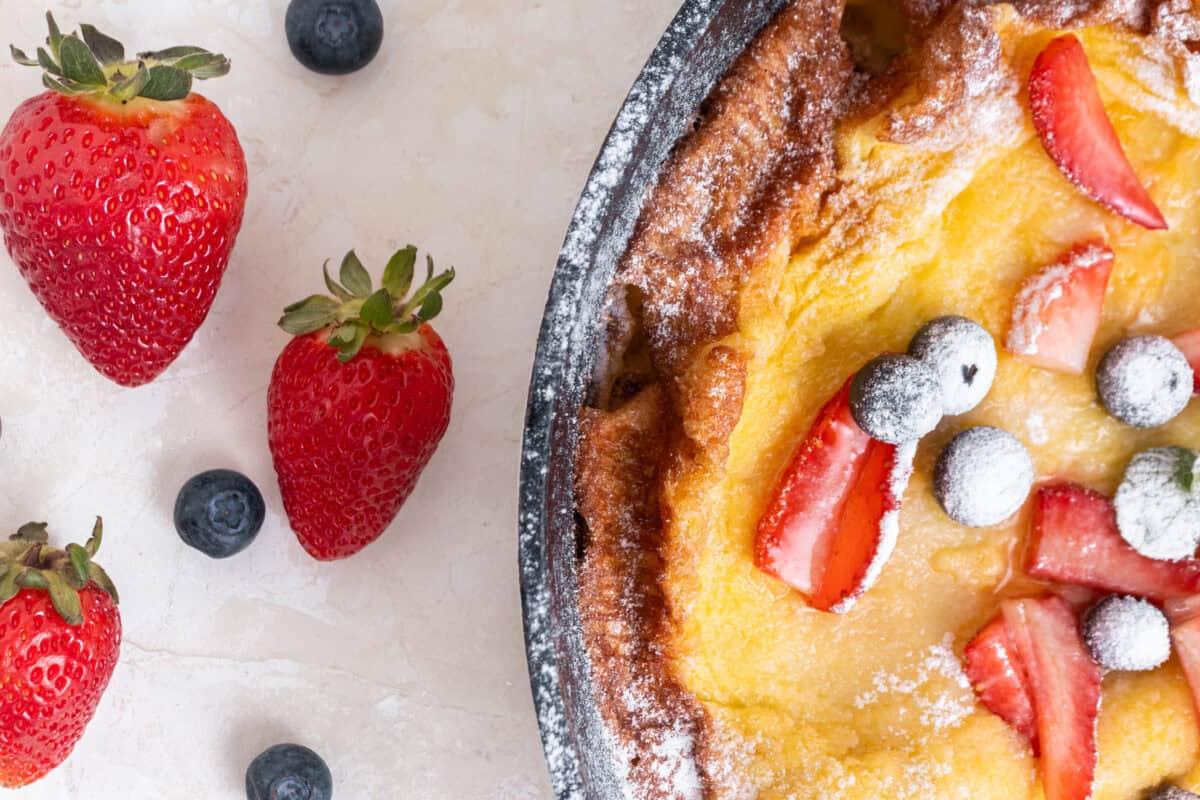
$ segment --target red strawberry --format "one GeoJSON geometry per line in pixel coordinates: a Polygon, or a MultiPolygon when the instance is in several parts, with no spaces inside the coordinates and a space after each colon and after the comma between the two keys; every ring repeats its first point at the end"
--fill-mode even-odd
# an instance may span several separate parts
{"type": "Polygon", "coordinates": [[[1198,714],[1200,714],[1200,616],[1193,616],[1179,622],[1172,616],[1171,636],[1175,651],[1192,692],[1194,704],[1198,714]]]}
{"type": "Polygon", "coordinates": [[[1179,625],[1192,620],[1200,615],[1200,594],[1185,597],[1173,598],[1163,603],[1163,609],[1173,625],[1179,625]]]}
{"type": "Polygon", "coordinates": [[[1082,585],[1105,591],[1147,598],[1158,602],[1200,593],[1200,561],[1192,560],[1170,562],[1150,559],[1136,552],[1120,536],[1112,503],[1104,496],[1073,484],[1061,484],[1042,488],[1035,499],[1031,541],[1027,553],[1026,570],[1029,576],[1062,583],[1082,585]]]}
{"type": "Polygon", "coordinates": [[[1064,254],[1058,261],[1028,278],[1017,295],[1014,303],[1010,328],[1006,340],[1006,350],[1044,368],[1077,374],[1084,370],[1099,323],[1105,294],[1114,259],[1113,251],[1103,241],[1093,241],[1081,245],[1064,254]]]}
{"type": "Polygon", "coordinates": [[[1083,640],[1075,613],[1066,601],[1053,594],[1038,598],[1005,601],[1002,605],[1004,623],[1029,681],[1036,721],[1037,738],[1041,748],[1041,775],[1046,800],[1086,800],[1090,798],[1098,755],[1096,728],[1101,698],[1101,670],[1091,657],[1083,640]]]}
{"type": "Polygon", "coordinates": [[[235,131],[216,106],[190,89],[193,80],[224,75],[230,67],[224,57],[195,48],[175,48],[126,60],[122,45],[87,25],[81,26],[83,38],[61,35],[49,14],[51,35],[35,61],[14,48],[17,62],[45,68],[43,81],[51,90],[20,104],[0,136],[0,226],[9,253],[40,302],[90,363],[119,385],[136,386],[153,380],[181,353],[209,312],[240,228],[247,191],[246,165],[235,131]]]}
{"type": "Polygon", "coordinates": [[[332,297],[316,295],[288,308],[279,325],[296,337],[285,347],[274,368],[269,391],[269,439],[285,508],[301,545],[316,559],[331,560],[352,556],[379,537],[399,512],[448,427],[454,383],[449,353],[437,333],[428,323],[442,308],[441,291],[454,279],[453,269],[434,277],[431,258],[426,282],[406,300],[413,276],[416,248],[409,247],[396,253],[388,264],[381,289],[373,292],[370,277],[352,251],[341,264],[341,285],[325,275],[332,297]]]}
{"type": "Polygon", "coordinates": [[[807,438],[800,444],[757,526],[756,563],[761,570],[777,577],[802,593],[813,608],[843,614],[875,583],[894,548],[898,531],[898,510],[912,470],[913,447],[895,447],[872,439],[854,422],[849,404],[850,381],[821,411],[807,438]]]}
{"type": "Polygon", "coordinates": [[[1074,35],[1067,34],[1051,41],[1035,60],[1029,83],[1029,93],[1034,125],[1049,156],[1070,180],[1089,197],[1130,220],[1149,229],[1165,229],[1168,224],[1137,176],[1124,151],[1105,109],[1083,47],[1074,35]]]}
{"type": "Polygon", "coordinates": [[[37,781],[66,760],[90,723],[117,663],[121,637],[121,625],[116,590],[104,570],[92,561],[103,537],[99,519],[87,547],[71,544],[65,551],[48,548],[45,524],[27,524],[8,542],[0,545],[0,786],[21,787],[37,781]]]}
{"type": "Polygon", "coordinates": [[[964,650],[965,672],[981,702],[986,708],[1006,722],[1028,741],[1036,754],[1038,750],[1036,725],[1031,688],[1024,666],[1008,633],[1003,616],[998,616],[977,634],[964,650]]]}
{"type": "Polygon", "coordinates": [[[1172,341],[1184,354],[1193,370],[1195,383],[1194,392],[1200,394],[1200,329],[1196,329],[1175,337],[1172,341]]]}

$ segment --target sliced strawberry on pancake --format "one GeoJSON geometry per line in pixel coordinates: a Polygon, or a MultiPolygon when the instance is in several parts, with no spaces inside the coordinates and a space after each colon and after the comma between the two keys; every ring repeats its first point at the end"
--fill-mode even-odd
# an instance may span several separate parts
{"type": "Polygon", "coordinates": [[[1175,337],[1171,340],[1180,350],[1184,354],[1193,370],[1195,378],[1194,393],[1200,393],[1200,329],[1196,329],[1175,337]]]}
{"type": "Polygon", "coordinates": [[[1015,298],[1010,326],[1004,345],[1008,351],[1040,367],[1075,374],[1084,370],[1100,321],[1102,307],[1114,260],[1113,251],[1104,242],[1097,240],[1077,246],[1060,257],[1058,261],[1044,268],[1027,279],[1015,298]]]}
{"type": "Polygon", "coordinates": [[[1115,511],[1110,499],[1075,484],[1060,484],[1041,488],[1035,497],[1032,533],[1026,558],[1026,571],[1030,576],[1061,583],[1081,585],[1105,591],[1142,597],[1158,602],[1200,594],[1200,561],[1192,559],[1181,561],[1158,561],[1140,555],[1122,539],[1118,530],[1115,511]]]}
{"type": "Polygon", "coordinates": [[[1167,223],[1130,164],[1105,109],[1083,47],[1075,36],[1068,34],[1052,40],[1035,60],[1029,83],[1029,95],[1033,121],[1046,152],[1071,182],[1092,199],[1132,221],[1149,229],[1166,229],[1167,223]]]}
{"type": "Polygon", "coordinates": [[[1076,614],[1066,601],[1054,594],[1037,598],[1004,601],[1002,613],[1008,633],[1028,678],[1036,721],[1037,739],[1041,748],[1041,777],[1046,800],[1088,800],[1091,796],[1098,755],[1096,729],[1101,697],[1101,670],[1091,657],[1082,637],[1076,614]]]}
{"type": "Polygon", "coordinates": [[[1171,637],[1175,652],[1191,689],[1196,710],[1200,715],[1200,593],[1186,597],[1174,598],[1164,603],[1163,608],[1171,624],[1171,637]]]}
{"type": "Polygon", "coordinates": [[[1182,625],[1200,616],[1200,594],[1185,597],[1173,598],[1163,603],[1163,609],[1172,625],[1182,625]]]}
{"type": "Polygon", "coordinates": [[[898,514],[902,496],[911,475],[914,445],[897,447],[874,440],[861,430],[850,413],[849,381],[821,411],[807,437],[799,444],[758,525],[755,548],[755,565],[801,592],[813,608],[843,614],[875,583],[894,548],[898,532],[898,514]]]}
{"type": "Polygon", "coordinates": [[[1193,615],[1177,624],[1174,616],[1171,616],[1172,625],[1171,634],[1173,646],[1192,693],[1194,705],[1200,715],[1200,615],[1193,615]]]}
{"type": "Polygon", "coordinates": [[[981,703],[990,711],[1006,722],[1028,741],[1036,754],[1038,750],[1036,723],[1029,680],[1007,630],[1003,616],[998,615],[976,635],[964,650],[965,672],[981,703]]]}

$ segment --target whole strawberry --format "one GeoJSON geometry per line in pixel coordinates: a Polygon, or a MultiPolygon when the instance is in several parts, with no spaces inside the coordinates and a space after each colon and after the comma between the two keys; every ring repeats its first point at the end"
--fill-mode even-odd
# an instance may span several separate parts
{"type": "Polygon", "coordinates": [[[428,323],[443,309],[441,291],[454,279],[453,269],[435,276],[432,259],[427,259],[427,281],[409,297],[417,251],[411,246],[397,252],[388,263],[381,288],[374,292],[370,276],[353,251],[343,260],[338,284],[325,271],[325,279],[332,296],[313,296],[286,309],[279,325],[294,336],[275,364],[269,391],[269,440],[286,512],[303,548],[317,560],[334,560],[351,556],[378,538],[394,519],[448,428],[454,383],[450,356],[440,337],[428,323]]]}
{"type": "Polygon", "coordinates": [[[65,551],[49,548],[45,524],[28,524],[0,547],[0,682],[0,786],[19,787],[37,781],[68,758],[94,714],[116,666],[122,636],[117,592],[105,571],[91,560],[101,543],[102,527],[99,519],[86,546],[71,544],[65,551]]]}
{"type": "Polygon", "coordinates": [[[80,34],[62,35],[49,13],[50,36],[32,59],[13,47],[18,64],[41,67],[47,91],[19,105],[0,135],[0,227],[9,253],[40,302],[80,351],[100,372],[121,385],[136,386],[152,381],[179,355],[206,317],[212,305],[242,221],[247,191],[246,163],[235,130],[215,104],[190,90],[194,79],[214,78],[230,70],[226,57],[193,47],[180,47],[126,58],[123,45],[85,24],[80,34]]]}

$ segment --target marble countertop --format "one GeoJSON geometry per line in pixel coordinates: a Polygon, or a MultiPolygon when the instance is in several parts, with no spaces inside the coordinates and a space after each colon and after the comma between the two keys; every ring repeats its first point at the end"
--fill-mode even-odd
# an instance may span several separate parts
{"type": "MultiPolygon", "coordinates": [[[[341,800],[420,798],[523,800],[550,797],[527,683],[516,571],[516,486],[525,397],[533,347],[551,272],[570,215],[608,124],[680,0],[382,0],[388,31],[382,55],[362,73],[338,80],[310,74],[291,59],[282,30],[286,0],[56,0],[49,5],[65,28],[89,21],[137,49],[197,43],[231,56],[234,73],[198,88],[222,107],[239,130],[250,168],[251,195],[231,267],[209,320],[175,366],[148,388],[121,390],[90,369],[42,311],[6,255],[0,252],[0,420],[0,527],[45,518],[60,541],[85,538],[96,513],[107,521],[103,561],[120,584],[125,637],[120,665],[95,719],[71,759],[45,781],[11,795],[25,800],[242,798],[244,768],[259,751],[278,741],[300,741],[328,758],[341,800]],[[412,241],[459,271],[438,326],[454,355],[458,387],[450,432],[408,504],[384,539],[353,560],[323,566],[307,558],[286,527],[266,445],[264,397],[271,367],[287,336],[273,326],[282,305],[320,289],[319,265],[353,246],[376,271],[394,248],[412,241]],[[255,479],[267,498],[268,520],[255,546],[228,562],[212,562],[181,544],[171,523],[177,489],[191,475],[213,467],[235,467],[255,479]]],[[[33,46],[45,36],[41,4],[0,0],[4,43],[33,46]]],[[[6,63],[0,67],[0,108],[3,114],[40,89],[37,72],[6,63]]]]}

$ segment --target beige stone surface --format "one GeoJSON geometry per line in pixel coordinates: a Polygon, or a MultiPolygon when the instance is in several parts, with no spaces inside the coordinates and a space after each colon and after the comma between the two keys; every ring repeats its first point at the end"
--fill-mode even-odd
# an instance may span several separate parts
{"type": "MultiPolygon", "coordinates": [[[[679,0],[383,0],[389,33],[379,60],[358,75],[336,80],[307,73],[290,56],[283,33],[284,0],[57,0],[50,5],[65,28],[87,20],[138,49],[193,42],[224,51],[234,60],[233,74],[199,88],[224,108],[240,132],[252,175],[246,222],[211,317],[184,355],[158,382],[138,390],[120,390],[89,368],[44,314],[6,255],[0,252],[0,527],[46,518],[60,537],[83,537],[96,513],[106,518],[105,562],[122,587],[126,640],[114,682],[84,740],[68,763],[37,786],[11,794],[23,800],[176,800],[241,798],[244,766],[263,748],[282,739],[305,742],[329,758],[341,800],[424,798],[521,800],[550,797],[524,670],[515,547],[516,484],[525,395],[536,331],[556,254],[578,193],[618,106],[679,0]],[[303,554],[283,519],[265,437],[265,391],[271,366],[286,337],[273,325],[283,304],[319,289],[319,263],[354,246],[377,269],[394,246],[417,243],[460,271],[438,326],[453,352],[459,385],[450,432],[410,502],[384,539],[352,561],[320,566],[303,554]],[[256,545],[233,561],[212,562],[181,545],[170,515],[177,488],[193,473],[218,466],[238,468],[256,479],[268,500],[268,521],[256,545]]],[[[0,41],[32,46],[44,36],[41,3],[0,0],[0,41]]],[[[40,89],[37,72],[0,65],[0,116],[40,89]]]]}

